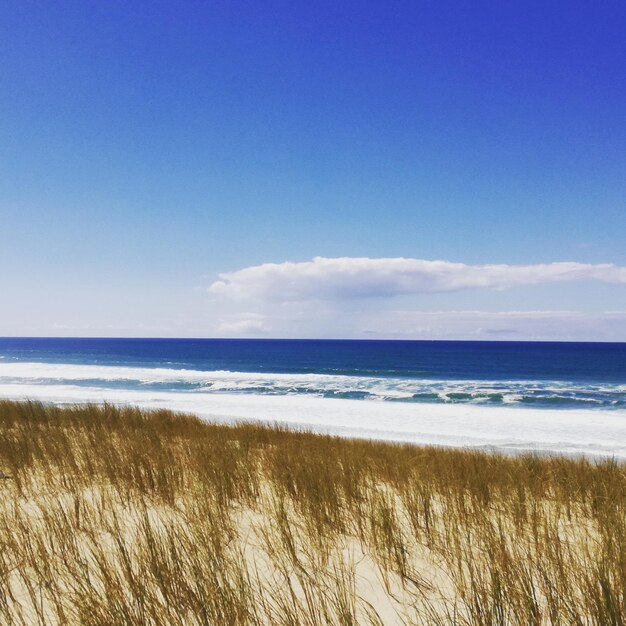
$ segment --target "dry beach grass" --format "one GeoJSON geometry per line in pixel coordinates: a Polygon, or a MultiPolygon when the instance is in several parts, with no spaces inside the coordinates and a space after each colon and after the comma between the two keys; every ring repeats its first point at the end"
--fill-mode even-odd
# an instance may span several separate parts
{"type": "Polygon", "coordinates": [[[494,454],[344,439],[255,424],[223,425],[206,423],[194,417],[109,406],[59,407],[0,401],[0,623],[23,625],[221,625],[486,624],[620,625],[626,622],[626,468],[617,462],[530,456],[507,457],[494,454]]]}

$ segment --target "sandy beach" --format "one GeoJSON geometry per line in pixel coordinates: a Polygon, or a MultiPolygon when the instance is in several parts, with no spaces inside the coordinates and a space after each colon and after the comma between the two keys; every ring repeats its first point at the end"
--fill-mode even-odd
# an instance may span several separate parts
{"type": "Polygon", "coordinates": [[[4,576],[0,601],[0,623],[32,625],[177,624],[379,624],[606,624],[622,615],[625,581],[621,548],[626,537],[623,515],[626,469],[613,461],[594,462],[557,457],[511,456],[324,436],[258,424],[218,425],[164,411],[78,405],[66,408],[0,401],[0,460],[2,499],[0,510],[0,564],[4,576]]]}

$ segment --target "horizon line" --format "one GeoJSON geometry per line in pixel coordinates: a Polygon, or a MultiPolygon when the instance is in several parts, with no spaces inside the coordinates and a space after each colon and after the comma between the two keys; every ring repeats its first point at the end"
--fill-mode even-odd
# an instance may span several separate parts
{"type": "Polygon", "coordinates": [[[264,342],[281,341],[286,342],[293,341],[320,342],[324,341],[333,342],[387,342],[420,343],[501,343],[569,344],[626,344],[626,340],[603,341],[558,339],[552,340],[520,339],[423,339],[373,338],[352,338],[330,337],[321,338],[299,337],[164,337],[152,336],[148,337],[132,336],[79,336],[11,335],[5,336],[0,334],[0,340],[9,339],[36,339],[99,340],[165,341],[253,341],[264,342]]]}

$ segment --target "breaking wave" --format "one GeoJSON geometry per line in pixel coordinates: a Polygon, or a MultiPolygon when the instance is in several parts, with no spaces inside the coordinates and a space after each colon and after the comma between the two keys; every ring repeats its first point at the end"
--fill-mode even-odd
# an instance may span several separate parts
{"type": "Polygon", "coordinates": [[[626,385],[605,383],[577,383],[565,381],[512,380],[508,381],[462,380],[441,380],[386,376],[360,376],[336,374],[287,374],[262,372],[254,373],[219,370],[211,371],[172,368],[15,362],[1,361],[0,366],[0,386],[26,383],[32,386],[68,385],[106,390],[125,389],[186,393],[219,394],[249,394],[265,396],[301,396],[426,404],[467,404],[489,406],[510,406],[548,408],[587,408],[620,409],[626,408],[626,385]]]}

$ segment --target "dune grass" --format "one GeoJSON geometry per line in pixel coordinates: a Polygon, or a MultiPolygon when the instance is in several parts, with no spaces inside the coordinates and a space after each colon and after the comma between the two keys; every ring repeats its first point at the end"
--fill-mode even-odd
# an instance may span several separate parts
{"type": "Polygon", "coordinates": [[[527,455],[512,457],[469,451],[344,439],[256,424],[221,425],[167,412],[105,406],[60,407],[0,401],[0,623],[9,625],[225,625],[488,624],[621,625],[626,623],[626,467],[611,460],[599,462],[527,455]]]}

